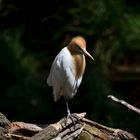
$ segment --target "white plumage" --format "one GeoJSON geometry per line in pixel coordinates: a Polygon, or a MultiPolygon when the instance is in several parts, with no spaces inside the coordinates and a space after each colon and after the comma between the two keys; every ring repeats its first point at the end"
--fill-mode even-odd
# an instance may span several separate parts
{"type": "Polygon", "coordinates": [[[76,94],[78,87],[79,87],[82,80],[83,74],[85,70],[86,63],[84,53],[92,59],[94,58],[86,51],[86,43],[83,37],[79,36],[78,36],[74,38],[73,38],[71,42],[67,45],[69,46],[63,48],[55,58],[52,64],[51,68],[50,73],[47,80],[48,85],[53,87],[54,102],[55,101],[56,101],[62,96],[64,96],[66,103],[67,107],[67,111],[68,115],[70,115],[70,111],[68,105],[68,100],[72,98],[76,94]]]}
{"type": "Polygon", "coordinates": [[[53,87],[54,102],[55,101],[56,101],[61,97],[59,96],[64,96],[66,99],[70,99],[71,98],[75,95],[80,84],[82,79],[82,76],[77,79],[75,76],[75,68],[72,56],[69,51],[67,47],[64,47],[56,57],[52,65],[51,70],[49,76],[47,80],[48,85],[53,87]]]}

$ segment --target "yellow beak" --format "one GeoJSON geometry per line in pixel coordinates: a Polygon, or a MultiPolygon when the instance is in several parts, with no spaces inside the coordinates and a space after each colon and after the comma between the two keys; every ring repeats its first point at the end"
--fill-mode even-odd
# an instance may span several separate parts
{"type": "Polygon", "coordinates": [[[88,56],[89,57],[94,61],[94,58],[85,50],[87,49],[83,49],[84,54],[88,56]]]}

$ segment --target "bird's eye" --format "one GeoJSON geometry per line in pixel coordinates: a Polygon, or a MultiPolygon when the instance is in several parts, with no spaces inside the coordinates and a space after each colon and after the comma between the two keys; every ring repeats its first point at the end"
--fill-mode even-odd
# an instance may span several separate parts
{"type": "Polygon", "coordinates": [[[79,53],[83,54],[83,49],[79,46],[77,46],[77,49],[79,53]]]}
{"type": "Polygon", "coordinates": [[[76,47],[80,50],[81,50],[81,47],[79,46],[76,47]]]}

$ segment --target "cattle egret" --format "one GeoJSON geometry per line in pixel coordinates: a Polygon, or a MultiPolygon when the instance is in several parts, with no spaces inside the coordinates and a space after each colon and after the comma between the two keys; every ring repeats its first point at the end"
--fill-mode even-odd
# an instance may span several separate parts
{"type": "Polygon", "coordinates": [[[76,93],[79,86],[80,86],[85,69],[86,63],[85,59],[85,55],[89,57],[93,60],[95,59],[87,52],[86,47],[86,42],[84,38],[80,36],[75,36],[68,45],[61,50],[55,58],[52,64],[51,68],[50,73],[47,80],[48,85],[53,87],[54,102],[55,101],[57,101],[62,95],[64,98],[66,103],[67,111],[67,115],[69,116],[71,115],[70,112],[68,105],[68,100],[74,97],[76,93]]]}

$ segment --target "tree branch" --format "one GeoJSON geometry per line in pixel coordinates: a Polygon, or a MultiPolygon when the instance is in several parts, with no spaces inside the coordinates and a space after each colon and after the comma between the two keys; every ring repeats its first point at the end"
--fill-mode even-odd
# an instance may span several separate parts
{"type": "Polygon", "coordinates": [[[133,111],[139,114],[140,116],[140,109],[137,108],[123,100],[121,100],[112,95],[108,95],[108,99],[109,98],[118,103],[133,111]]]}
{"type": "Polygon", "coordinates": [[[76,118],[74,117],[73,119],[65,117],[63,118],[59,121],[53,124],[48,125],[45,129],[41,128],[34,124],[27,123],[21,122],[12,122],[8,121],[4,115],[2,115],[3,117],[0,116],[0,118],[2,118],[5,120],[0,120],[0,139],[5,140],[92,140],[90,139],[95,140],[93,139],[100,140],[137,140],[137,138],[132,134],[126,131],[119,129],[112,128],[105,126],[93,121],[89,120],[85,118],[86,113],[82,113],[78,114],[74,113],[76,114],[71,114],[78,117],[76,118]]]}

